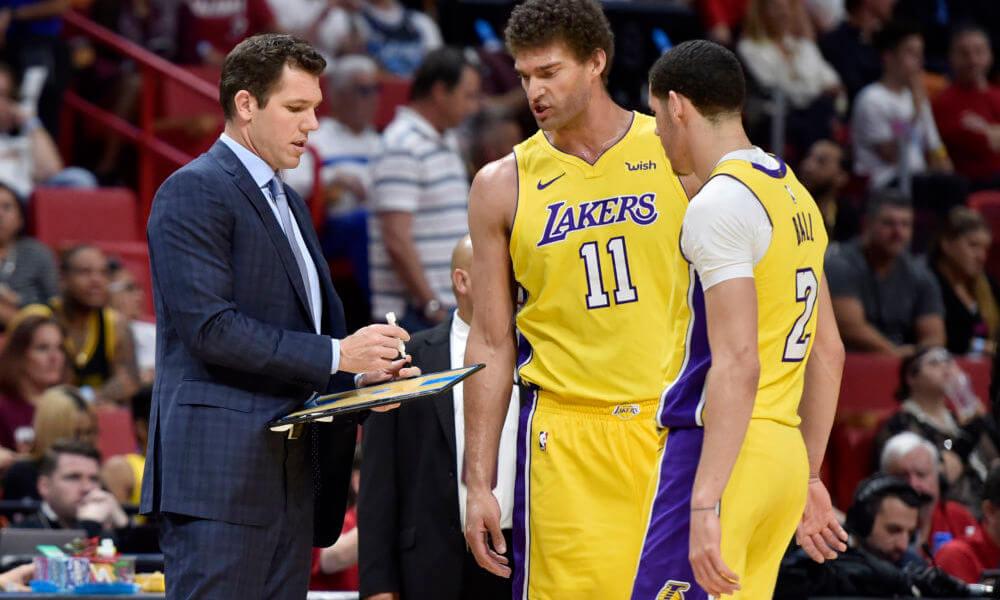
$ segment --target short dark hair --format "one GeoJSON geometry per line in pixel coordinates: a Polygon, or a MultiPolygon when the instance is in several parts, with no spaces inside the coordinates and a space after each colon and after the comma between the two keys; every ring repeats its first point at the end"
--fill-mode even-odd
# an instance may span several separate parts
{"type": "Polygon", "coordinates": [[[986,29],[974,22],[970,21],[965,21],[960,23],[951,30],[949,41],[949,49],[952,49],[959,39],[967,35],[976,34],[984,37],[988,46],[992,47],[990,36],[986,29]]]}
{"type": "Polygon", "coordinates": [[[875,217],[883,208],[887,207],[905,209],[912,209],[912,201],[910,197],[901,191],[891,188],[885,188],[871,194],[867,201],[866,210],[866,216],[869,218],[875,217]]]}
{"type": "Polygon", "coordinates": [[[923,38],[923,34],[920,26],[908,20],[891,20],[880,30],[873,37],[873,45],[879,53],[895,51],[908,37],[917,36],[923,38]]]}
{"type": "Polygon", "coordinates": [[[649,76],[650,91],[652,95],[662,100],[672,91],[689,99],[699,113],[710,120],[724,114],[739,114],[742,110],[746,93],[746,85],[742,67],[735,55],[723,46],[707,40],[693,40],[679,44],[659,58],[650,69],[649,76]]]}
{"type": "Polygon", "coordinates": [[[466,67],[475,69],[475,64],[468,59],[463,51],[454,47],[447,46],[430,51],[424,58],[414,74],[410,90],[410,101],[420,100],[430,96],[435,84],[439,82],[443,83],[448,91],[453,90],[458,84],[466,67]]]}
{"type": "Polygon", "coordinates": [[[60,252],[59,256],[60,270],[65,273],[71,269],[71,264],[76,255],[85,250],[101,250],[96,245],[84,243],[79,244],[75,244],[65,248],[60,252]]]}
{"type": "Polygon", "coordinates": [[[519,51],[542,47],[558,41],[564,42],[579,62],[587,61],[599,48],[605,52],[607,60],[602,76],[603,81],[607,83],[614,54],[614,35],[609,22],[599,2],[595,0],[528,0],[511,11],[504,34],[508,50],[515,58],[519,51]]]}
{"type": "Polygon", "coordinates": [[[220,94],[219,98],[226,120],[230,120],[235,114],[235,95],[241,90],[247,90],[257,101],[261,107],[265,106],[276,83],[280,80],[285,65],[302,70],[316,76],[322,75],[327,62],[312,46],[302,39],[286,34],[262,34],[242,40],[227,56],[222,67],[219,86],[220,94]]]}
{"type": "Polygon", "coordinates": [[[100,455],[97,449],[92,445],[88,443],[76,440],[67,440],[63,439],[55,442],[44,454],[39,465],[39,476],[50,476],[57,470],[59,458],[63,455],[70,455],[81,456],[92,459],[100,464],[100,455]]]}

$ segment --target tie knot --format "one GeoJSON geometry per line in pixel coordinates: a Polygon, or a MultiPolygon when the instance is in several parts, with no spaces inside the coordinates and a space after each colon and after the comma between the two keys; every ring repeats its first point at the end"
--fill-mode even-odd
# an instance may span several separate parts
{"type": "Polygon", "coordinates": [[[284,195],[283,187],[280,179],[277,175],[271,179],[268,184],[269,190],[276,201],[279,195],[284,195]]]}

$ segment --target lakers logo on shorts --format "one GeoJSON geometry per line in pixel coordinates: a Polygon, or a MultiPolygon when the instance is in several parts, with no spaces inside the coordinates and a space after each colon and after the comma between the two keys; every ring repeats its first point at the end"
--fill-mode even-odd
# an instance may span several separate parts
{"type": "Polygon", "coordinates": [[[656,600],[684,600],[686,595],[683,593],[690,589],[690,583],[672,580],[669,580],[656,596],[656,600]]]}
{"type": "Polygon", "coordinates": [[[623,420],[629,420],[641,413],[641,409],[639,405],[635,404],[624,404],[615,406],[612,411],[612,415],[618,417],[623,420]]]}
{"type": "Polygon", "coordinates": [[[546,451],[547,448],[548,434],[546,431],[540,431],[538,437],[539,447],[541,451],[546,451]]]}

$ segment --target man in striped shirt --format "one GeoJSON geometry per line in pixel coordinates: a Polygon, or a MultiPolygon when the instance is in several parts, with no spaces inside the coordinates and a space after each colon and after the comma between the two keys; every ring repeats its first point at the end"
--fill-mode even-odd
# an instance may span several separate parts
{"type": "Polygon", "coordinates": [[[394,119],[383,133],[381,153],[373,165],[372,214],[369,220],[372,303],[373,320],[381,321],[389,310],[402,316],[401,325],[413,332],[443,321],[455,303],[450,282],[450,254],[453,247],[468,231],[467,219],[468,173],[452,129],[479,110],[480,75],[460,50],[444,48],[429,53],[414,76],[409,104],[399,108],[394,119]]]}

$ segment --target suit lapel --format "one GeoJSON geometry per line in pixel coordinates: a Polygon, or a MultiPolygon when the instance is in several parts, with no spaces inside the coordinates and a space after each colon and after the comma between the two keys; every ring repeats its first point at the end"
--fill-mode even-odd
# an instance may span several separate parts
{"type": "Polygon", "coordinates": [[[323,331],[329,331],[328,327],[332,328],[332,310],[340,311],[339,298],[336,294],[330,275],[330,270],[317,238],[310,215],[304,202],[293,188],[286,185],[285,191],[293,217],[296,221],[311,258],[317,270],[323,301],[323,321],[325,326],[323,331]]]}
{"type": "Polygon", "coordinates": [[[234,182],[254,207],[264,226],[299,300],[300,306],[309,323],[313,323],[306,292],[299,269],[291,250],[288,239],[275,218],[266,198],[261,190],[256,185],[250,174],[231,150],[222,141],[217,141],[208,152],[233,178],[234,182]]]}
{"type": "MultiPolygon", "coordinates": [[[[451,348],[450,343],[451,319],[448,319],[435,327],[432,333],[425,338],[424,343],[428,346],[425,352],[426,360],[422,361],[426,372],[436,372],[450,369],[451,348]]],[[[448,443],[448,447],[452,457],[456,457],[454,397],[451,389],[434,399],[435,411],[444,436],[448,443]]]]}

